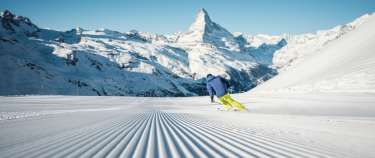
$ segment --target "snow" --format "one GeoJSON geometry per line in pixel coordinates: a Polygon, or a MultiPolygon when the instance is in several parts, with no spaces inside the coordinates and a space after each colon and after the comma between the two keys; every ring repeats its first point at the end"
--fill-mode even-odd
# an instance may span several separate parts
{"type": "MultiPolygon", "coordinates": [[[[339,41],[371,20],[373,15],[367,14],[350,23],[330,29],[299,35],[267,35],[263,34],[251,35],[240,33],[232,33],[213,21],[205,10],[201,8],[195,20],[186,32],[180,32],[168,36],[132,30],[125,33],[107,29],[91,30],[77,28],[64,32],[47,29],[40,29],[25,17],[15,15],[9,12],[2,13],[1,30],[0,49],[2,53],[0,60],[3,63],[0,68],[1,74],[7,74],[0,77],[0,95],[9,95],[42,94],[67,95],[109,95],[154,96],[186,96],[205,95],[203,78],[210,73],[216,75],[226,76],[235,87],[235,92],[241,92],[249,90],[277,74],[281,73],[318,54],[332,43],[339,41]],[[18,27],[12,23],[19,23],[18,27]],[[155,81],[159,81],[156,85],[155,81]]],[[[293,87],[293,91],[319,91],[320,88],[325,87],[326,91],[333,91],[338,88],[352,91],[371,92],[373,83],[371,70],[365,70],[357,73],[344,75],[332,76],[324,80],[310,84],[293,87]],[[349,86],[360,87],[355,90],[349,86]]],[[[371,64],[371,59],[362,61],[371,64]]]]}
{"type": "Polygon", "coordinates": [[[0,94],[49,94],[45,96],[26,96],[0,97],[0,157],[362,157],[374,157],[375,132],[375,75],[374,66],[375,14],[364,15],[351,23],[328,30],[300,35],[249,35],[238,33],[233,34],[211,20],[203,8],[187,32],[166,36],[132,30],[125,33],[104,29],[92,31],[78,28],[65,32],[37,28],[27,18],[11,16],[9,12],[6,19],[21,23],[20,27],[10,24],[8,28],[0,27],[1,39],[0,43],[1,57],[0,94]],[[150,97],[116,97],[52,96],[50,94],[101,95],[109,95],[178,96],[194,95],[205,86],[199,80],[209,72],[218,75],[226,75],[244,89],[250,89],[256,83],[263,83],[251,91],[233,95],[234,98],[247,106],[250,111],[244,112],[218,111],[218,103],[209,103],[209,97],[164,98],[150,97]],[[266,82],[272,72],[271,65],[278,68],[280,74],[266,82]]]}
{"type": "MultiPolygon", "coordinates": [[[[276,71],[264,64],[261,60],[254,59],[255,55],[250,53],[242,46],[246,44],[244,38],[240,41],[224,28],[212,21],[206,11],[203,9],[198,12],[196,20],[187,32],[167,36],[132,30],[125,33],[107,29],[89,30],[78,28],[63,32],[47,29],[40,29],[25,18],[19,18],[8,12],[9,16],[0,18],[9,20],[10,27],[6,28],[0,25],[0,34],[5,35],[0,38],[1,63],[0,73],[5,75],[0,77],[0,95],[7,95],[47,94],[52,95],[110,95],[145,96],[188,96],[205,95],[204,88],[204,77],[209,74],[228,76],[232,83],[236,83],[235,92],[246,91],[274,75],[276,71]],[[32,31],[25,26],[36,27],[32,31]],[[11,25],[17,22],[21,25],[11,25]]],[[[267,50],[269,62],[275,49],[265,49],[261,49],[254,49],[258,53],[257,58],[261,58],[263,50],[267,50]]]]}
{"type": "Polygon", "coordinates": [[[233,51],[240,51],[239,49],[239,45],[235,42],[234,37],[231,33],[221,26],[217,24],[212,21],[211,20],[207,12],[207,11],[202,8],[198,13],[196,18],[193,24],[190,26],[188,31],[184,34],[179,37],[178,42],[181,43],[193,44],[198,43],[210,43],[220,48],[227,49],[233,51]]]}
{"type": "Polygon", "coordinates": [[[344,25],[340,25],[328,30],[321,30],[314,33],[309,33],[298,35],[294,35],[284,34],[279,37],[286,39],[288,45],[275,52],[274,56],[273,61],[274,66],[278,67],[280,73],[281,72],[287,70],[291,66],[303,61],[306,58],[308,58],[318,52],[330,43],[335,41],[341,38],[352,31],[356,30],[357,28],[361,27],[362,23],[368,21],[374,15],[366,14],[356,19],[352,22],[344,25]]]}
{"type": "Polygon", "coordinates": [[[224,112],[215,110],[215,105],[209,103],[208,97],[171,98],[103,97],[36,96],[22,97],[1,97],[0,101],[1,111],[27,113],[45,111],[69,111],[71,112],[53,113],[25,118],[17,118],[10,120],[1,120],[0,143],[0,157],[114,157],[239,157],[375,157],[373,149],[375,124],[373,103],[375,98],[373,94],[338,94],[327,95],[323,94],[309,95],[298,94],[292,97],[288,95],[234,95],[234,97],[248,106],[250,112],[224,112]]]}
{"type": "Polygon", "coordinates": [[[256,47],[258,47],[262,45],[263,44],[276,44],[281,40],[282,40],[285,35],[278,36],[276,35],[271,35],[261,34],[253,35],[245,34],[238,32],[235,33],[235,37],[236,36],[242,35],[249,42],[249,46],[256,47]]]}
{"type": "Polygon", "coordinates": [[[296,61],[294,65],[288,67],[287,71],[282,72],[272,79],[260,86],[255,88],[253,92],[297,92],[301,93],[320,92],[349,92],[375,93],[375,72],[373,68],[375,67],[375,48],[374,44],[375,40],[375,32],[373,29],[375,25],[375,14],[365,16],[366,20],[349,33],[347,33],[338,39],[329,43],[320,50],[315,52],[307,57],[301,58],[296,61]]]}

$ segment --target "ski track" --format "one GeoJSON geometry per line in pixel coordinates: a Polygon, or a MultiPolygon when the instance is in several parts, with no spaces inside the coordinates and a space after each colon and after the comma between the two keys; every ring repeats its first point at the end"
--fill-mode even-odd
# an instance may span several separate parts
{"type": "Polygon", "coordinates": [[[4,149],[0,149],[0,157],[11,157],[15,158],[32,157],[48,158],[55,157],[160,157],[348,157],[348,155],[341,153],[332,153],[327,147],[301,143],[289,137],[280,137],[272,135],[268,135],[260,130],[247,128],[237,128],[234,126],[213,121],[202,119],[192,114],[176,113],[171,113],[155,109],[141,113],[135,114],[131,117],[118,117],[114,119],[104,121],[94,125],[83,127],[79,129],[47,137],[36,141],[10,147],[4,149]]]}

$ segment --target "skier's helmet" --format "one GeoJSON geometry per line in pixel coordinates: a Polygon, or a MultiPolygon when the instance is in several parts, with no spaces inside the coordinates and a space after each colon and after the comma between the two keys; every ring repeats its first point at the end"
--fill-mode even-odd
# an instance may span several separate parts
{"type": "Polygon", "coordinates": [[[210,74],[209,74],[206,76],[207,78],[214,75],[210,74]]]}

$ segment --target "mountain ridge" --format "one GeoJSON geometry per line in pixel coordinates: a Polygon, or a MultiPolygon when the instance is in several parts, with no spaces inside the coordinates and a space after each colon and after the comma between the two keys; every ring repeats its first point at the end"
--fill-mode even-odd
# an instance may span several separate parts
{"type": "MultiPolygon", "coordinates": [[[[224,28],[212,21],[207,12],[202,8],[198,13],[196,19],[186,32],[170,36],[141,32],[134,30],[124,33],[107,29],[89,30],[78,28],[63,32],[40,28],[35,25],[27,18],[18,18],[12,14],[11,18],[4,18],[4,12],[1,17],[0,34],[1,34],[0,47],[2,51],[2,56],[0,60],[4,63],[0,70],[4,76],[0,78],[0,95],[39,94],[99,95],[168,96],[182,96],[205,95],[204,77],[209,73],[226,77],[234,87],[234,92],[241,92],[246,91],[271,78],[279,71],[273,65],[274,54],[288,45],[290,41],[286,38],[280,37],[273,38],[273,42],[264,42],[260,45],[254,44],[254,40],[260,37],[252,35],[253,41],[246,35],[233,34],[224,28]],[[14,31],[10,31],[4,24],[12,27],[14,31]],[[192,34],[199,35],[198,41],[192,34]],[[194,31],[195,26],[202,27],[194,31]],[[196,24],[204,22],[204,26],[196,24]],[[23,23],[17,26],[13,23],[23,23]],[[210,32],[205,29],[210,26],[210,32]],[[24,80],[29,77],[30,81],[24,80]]],[[[10,15],[8,10],[6,15],[10,15]]]]}

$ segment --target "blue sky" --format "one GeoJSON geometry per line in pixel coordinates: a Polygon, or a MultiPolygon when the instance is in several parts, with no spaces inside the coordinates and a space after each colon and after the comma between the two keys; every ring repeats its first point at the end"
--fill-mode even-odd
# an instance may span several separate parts
{"type": "Polygon", "coordinates": [[[80,26],[87,29],[91,29],[106,28],[121,31],[128,31],[132,29],[136,29],[142,31],[166,34],[187,30],[190,24],[194,21],[197,11],[201,8],[205,8],[208,12],[212,20],[218,23],[232,32],[243,32],[253,34],[261,33],[270,34],[314,32],[320,29],[328,29],[340,24],[345,24],[366,13],[375,12],[375,0],[158,0],[53,0],[0,0],[0,10],[8,9],[18,15],[28,16],[35,24],[41,27],[62,30],[66,30],[80,26]]]}

